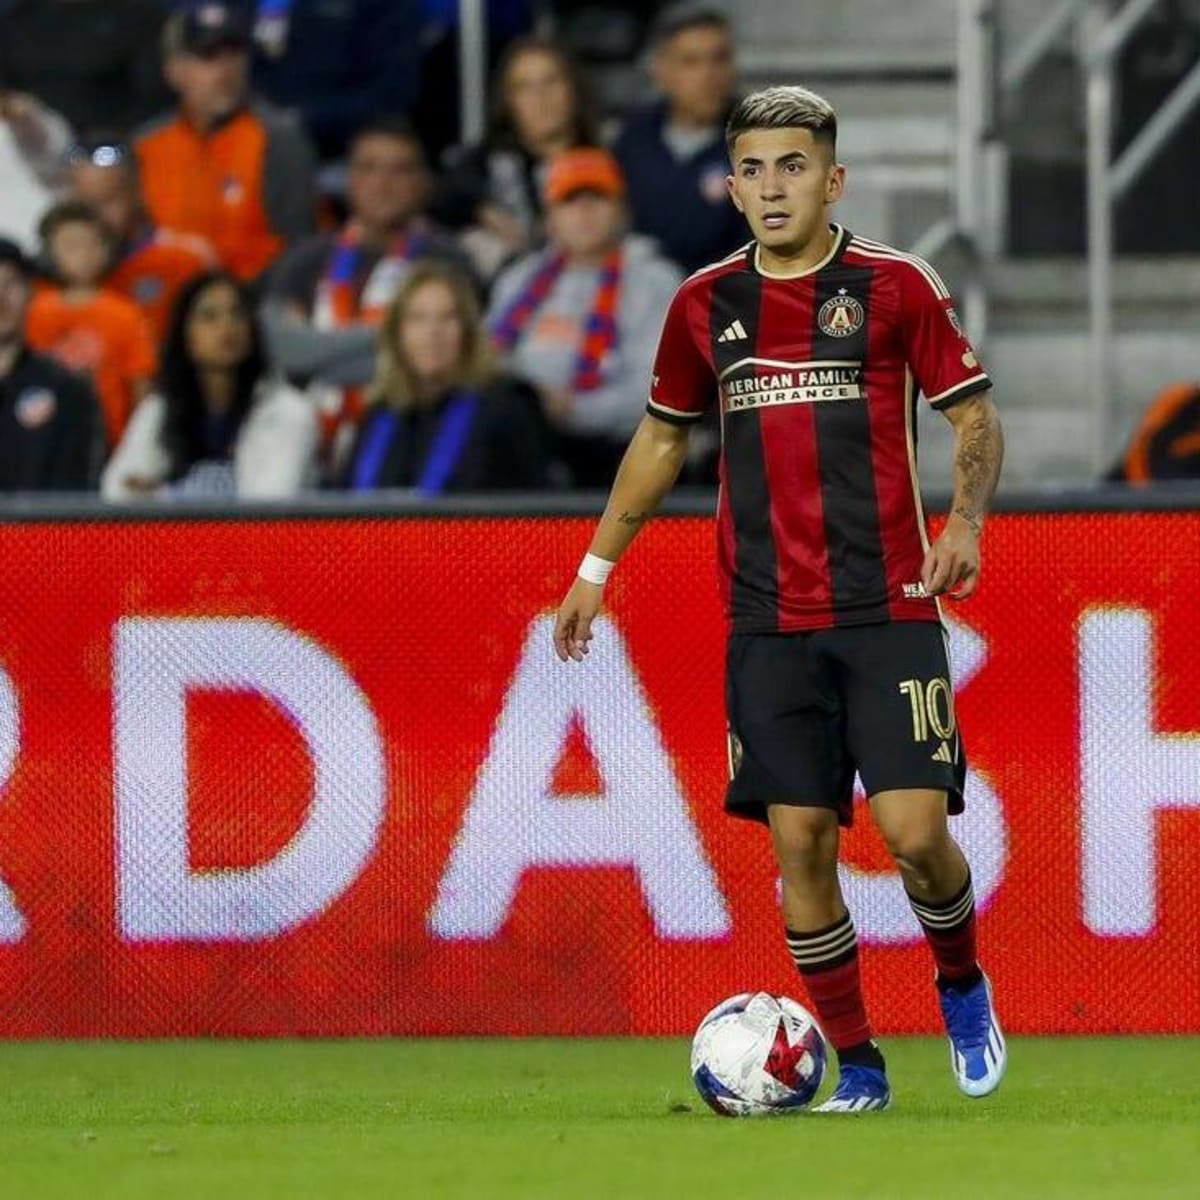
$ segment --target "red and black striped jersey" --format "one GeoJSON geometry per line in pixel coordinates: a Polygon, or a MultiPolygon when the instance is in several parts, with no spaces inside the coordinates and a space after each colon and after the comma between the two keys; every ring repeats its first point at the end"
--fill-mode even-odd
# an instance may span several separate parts
{"type": "Polygon", "coordinates": [[[938,621],[938,604],[924,594],[920,581],[927,537],[916,472],[916,390],[939,410],[992,386],[959,324],[950,294],[933,268],[923,260],[834,226],[835,242],[826,259],[801,275],[778,278],[758,268],[756,243],[686,279],[669,307],[657,355],[648,412],[672,423],[698,420],[712,401],[720,403],[722,434],[718,550],[725,607],[736,631],[791,631],[902,620],[938,621]]]}

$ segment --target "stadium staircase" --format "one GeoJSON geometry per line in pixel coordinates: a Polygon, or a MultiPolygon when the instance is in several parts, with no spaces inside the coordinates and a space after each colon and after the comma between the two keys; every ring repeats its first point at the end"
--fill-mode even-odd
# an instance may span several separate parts
{"type": "MultiPolygon", "coordinates": [[[[733,9],[747,84],[800,81],[829,96],[842,116],[841,156],[851,167],[848,194],[840,209],[846,225],[903,247],[912,247],[935,222],[949,216],[953,191],[957,62],[955,0],[890,3],[868,0],[787,4],[741,0],[733,9]]],[[[1011,486],[1092,480],[1086,266],[1083,256],[1000,256],[984,273],[990,304],[986,359],[999,384],[1008,438],[1006,481],[1011,486]]],[[[1152,396],[1169,381],[1200,376],[1200,263],[1195,258],[1119,258],[1115,274],[1119,374],[1111,456],[1115,462],[1129,429],[1152,396]]],[[[1070,46],[1034,83],[1031,119],[1017,124],[1033,137],[1056,115],[1049,153],[1052,168],[1078,162],[1082,147],[1071,126],[1078,120],[1080,78],[1061,64],[1070,62],[1070,46]]],[[[928,486],[945,487],[950,480],[950,439],[947,424],[934,413],[922,418],[922,476],[928,486]]],[[[1016,39],[1045,6],[1040,0],[1007,0],[1000,10],[1007,42],[1016,39]]],[[[1028,191],[1030,208],[1022,210],[1020,176],[1008,223],[1054,219],[1052,193],[1028,191]]],[[[964,259],[951,248],[934,259],[957,292],[961,288],[964,259]]],[[[1025,147],[1033,161],[1047,152],[1044,142],[1025,147]]],[[[1083,219],[1078,207],[1069,219],[1083,219]]]]}

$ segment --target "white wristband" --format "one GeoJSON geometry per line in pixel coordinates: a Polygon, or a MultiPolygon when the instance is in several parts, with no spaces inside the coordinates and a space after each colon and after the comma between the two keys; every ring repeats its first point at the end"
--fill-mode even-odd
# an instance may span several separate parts
{"type": "Polygon", "coordinates": [[[578,569],[577,575],[586,581],[599,586],[603,586],[617,563],[592,554],[586,553],[578,569]]]}

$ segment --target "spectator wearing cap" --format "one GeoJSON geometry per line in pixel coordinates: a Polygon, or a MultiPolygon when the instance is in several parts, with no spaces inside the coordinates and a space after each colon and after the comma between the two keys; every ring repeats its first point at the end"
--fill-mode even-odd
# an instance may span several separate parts
{"type": "Polygon", "coordinates": [[[496,69],[487,141],[479,145],[454,148],[445,155],[442,183],[433,211],[437,221],[460,232],[481,276],[490,280],[507,261],[543,242],[542,186],[547,165],[556,154],[573,147],[599,144],[599,132],[586,81],[568,50],[551,38],[529,36],[516,39],[506,49],[496,69]]]}
{"type": "Polygon", "coordinates": [[[656,239],[663,251],[689,272],[722,258],[748,240],[745,223],[728,199],[726,181],[729,171],[723,124],[733,104],[736,84],[734,44],[728,17],[716,8],[682,4],[664,11],[652,31],[652,74],[662,98],[649,107],[629,115],[614,147],[627,177],[633,229],[656,239]]]}
{"type": "Polygon", "coordinates": [[[255,90],[280,106],[300,113],[322,159],[342,159],[355,132],[374,117],[410,114],[417,96],[420,76],[422,0],[258,0],[254,28],[256,49],[253,75],[255,90]]]}
{"type": "Polygon", "coordinates": [[[105,227],[114,245],[111,267],[103,286],[126,297],[142,311],[156,345],[165,336],[171,309],[178,291],[189,279],[216,264],[215,253],[202,238],[157,226],[150,219],[141,198],[135,162],[129,148],[117,139],[101,139],[73,146],[69,154],[69,183],[74,196],[91,207],[105,227]]]}
{"type": "Polygon", "coordinates": [[[313,232],[315,221],[314,156],[298,120],[266,104],[251,99],[248,85],[251,41],[249,24],[242,10],[222,3],[206,3],[173,13],[164,28],[165,75],[180,99],[179,109],[146,128],[134,142],[146,211],[157,226],[202,237],[213,246],[221,262],[242,280],[256,280],[290,243],[313,232]]]}
{"type": "Polygon", "coordinates": [[[133,128],[159,110],[168,99],[156,49],[165,14],[160,0],[16,0],[0,14],[0,75],[13,90],[34,94],[76,129],[86,128],[98,120],[121,129],[133,128]]]}
{"type": "Polygon", "coordinates": [[[644,410],[657,341],[666,309],[682,277],[676,266],[660,256],[651,240],[627,233],[626,184],[614,156],[598,148],[580,148],[563,153],[550,165],[545,184],[549,240],[548,248],[521,259],[500,277],[493,293],[489,323],[496,345],[506,354],[510,370],[538,388],[546,416],[556,435],[556,449],[575,486],[606,487],[644,410]]]}
{"type": "Polygon", "coordinates": [[[100,400],[109,446],[117,443],[133,410],[146,391],[156,366],[156,350],[144,317],[130,300],[101,286],[112,258],[112,243],[98,215],[81,201],[63,201],[49,210],[41,224],[44,257],[53,271],[54,285],[39,289],[31,304],[27,320],[27,335],[31,346],[50,355],[91,381],[100,400]]]}
{"type": "Polygon", "coordinates": [[[88,384],[52,360],[33,352],[25,342],[24,327],[32,289],[32,266],[19,246],[11,240],[0,239],[0,492],[85,491],[95,489],[102,449],[101,420],[96,398],[88,384]]]}
{"type": "Polygon", "coordinates": [[[62,182],[67,151],[73,137],[66,120],[30,95],[6,90],[0,75],[0,236],[18,242],[27,253],[37,249],[37,225],[62,182]]]}
{"type": "Polygon", "coordinates": [[[374,376],[378,329],[384,311],[417,260],[431,258],[446,261],[469,274],[469,262],[451,237],[436,230],[424,215],[432,184],[422,145],[412,129],[400,118],[366,124],[353,141],[347,168],[348,220],[340,231],[316,235],[297,244],[273,270],[262,312],[274,363],[295,382],[307,388],[323,419],[323,451],[334,466],[362,412],[363,389],[374,376]]]}

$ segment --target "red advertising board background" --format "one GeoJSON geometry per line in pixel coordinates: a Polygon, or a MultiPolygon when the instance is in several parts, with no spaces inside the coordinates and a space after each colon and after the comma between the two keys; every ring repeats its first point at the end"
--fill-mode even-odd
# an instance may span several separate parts
{"type": "MultiPolygon", "coordinates": [[[[716,601],[710,522],[667,517],[644,532],[610,586],[610,618],[583,668],[550,659],[545,625],[587,540],[591,518],[405,519],[29,523],[0,528],[0,881],[0,1035],[19,1036],[686,1033],[720,997],[756,987],[804,996],[784,949],[766,834],[720,813],[727,762],[722,705],[723,624],[716,601]],[[181,695],[182,721],[171,725],[171,687],[181,695]],[[186,861],[169,860],[173,827],[186,861]],[[300,898],[279,894],[290,877],[300,898]],[[329,753],[315,766],[315,738],[329,753]]],[[[991,815],[975,836],[988,866],[980,939],[1007,1024],[1014,1032],[1200,1031],[1200,786],[1199,515],[1099,513],[995,516],[986,535],[984,581],[975,599],[949,613],[972,666],[957,703],[969,755],[991,815]]],[[[883,1032],[937,1029],[927,950],[895,927],[894,881],[867,821],[860,820],[844,842],[846,860],[881,910],[858,912],[870,1009],[883,1032]]]]}

